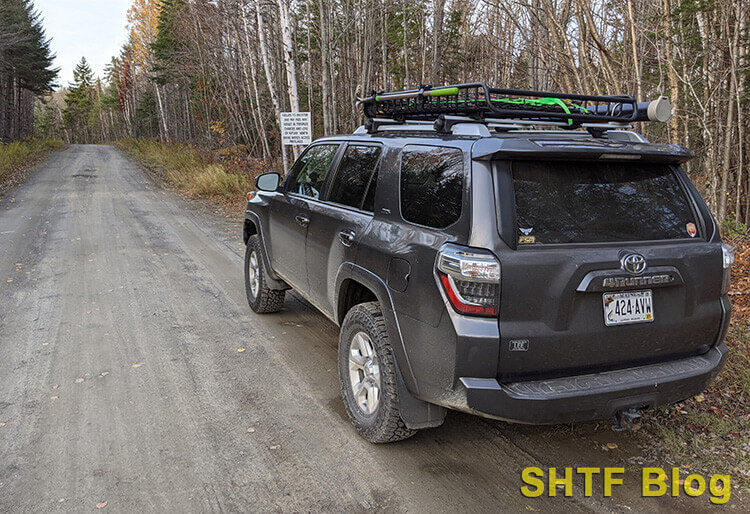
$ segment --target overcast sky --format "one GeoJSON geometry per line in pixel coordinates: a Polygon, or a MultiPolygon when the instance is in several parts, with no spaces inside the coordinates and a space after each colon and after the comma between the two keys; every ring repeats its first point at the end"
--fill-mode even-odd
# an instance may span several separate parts
{"type": "Polygon", "coordinates": [[[132,0],[34,0],[35,8],[41,12],[47,37],[52,39],[51,50],[57,56],[55,66],[61,68],[58,80],[59,85],[66,85],[73,80],[73,69],[83,56],[87,58],[95,74],[102,78],[105,66],[110,62],[111,57],[118,54],[127,37],[126,24],[126,14],[132,0]]]}

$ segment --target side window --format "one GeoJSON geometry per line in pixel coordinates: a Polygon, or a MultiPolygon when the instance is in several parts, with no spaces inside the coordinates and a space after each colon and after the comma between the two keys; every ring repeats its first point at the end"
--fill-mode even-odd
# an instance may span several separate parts
{"type": "Polygon", "coordinates": [[[418,224],[436,228],[444,228],[457,221],[461,213],[463,189],[463,156],[460,149],[420,146],[406,146],[402,152],[401,161],[400,189],[401,193],[401,212],[404,220],[418,224]]]}
{"type": "Polygon", "coordinates": [[[373,210],[374,195],[377,179],[377,165],[382,148],[374,146],[350,145],[346,149],[335,176],[327,199],[332,202],[369,211],[373,210]]]}
{"type": "Polygon", "coordinates": [[[286,189],[289,192],[298,194],[312,198],[317,199],[319,198],[333,159],[339,146],[338,144],[321,144],[310,148],[297,160],[290,171],[290,177],[286,189]]]}

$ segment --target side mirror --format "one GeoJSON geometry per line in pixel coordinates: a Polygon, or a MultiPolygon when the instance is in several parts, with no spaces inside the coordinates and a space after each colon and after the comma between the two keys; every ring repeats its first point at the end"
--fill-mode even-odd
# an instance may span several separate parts
{"type": "Polygon", "coordinates": [[[276,192],[281,182],[281,174],[274,172],[270,172],[259,175],[256,180],[256,186],[258,190],[268,192],[276,192]]]}

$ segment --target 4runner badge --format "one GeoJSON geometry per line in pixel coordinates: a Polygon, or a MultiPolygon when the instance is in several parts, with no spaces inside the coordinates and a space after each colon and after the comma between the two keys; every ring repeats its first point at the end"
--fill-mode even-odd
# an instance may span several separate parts
{"type": "Polygon", "coordinates": [[[646,261],[644,257],[640,254],[632,253],[624,256],[621,260],[621,266],[623,270],[631,273],[632,274],[638,275],[642,273],[646,270],[646,261]]]}

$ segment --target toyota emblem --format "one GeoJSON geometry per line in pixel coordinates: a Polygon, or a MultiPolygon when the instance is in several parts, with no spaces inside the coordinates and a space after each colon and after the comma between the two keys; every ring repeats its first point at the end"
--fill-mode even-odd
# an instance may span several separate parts
{"type": "Polygon", "coordinates": [[[621,266],[623,270],[628,272],[632,274],[638,275],[642,273],[646,270],[646,261],[644,257],[640,254],[632,253],[624,256],[621,261],[621,266]]]}

